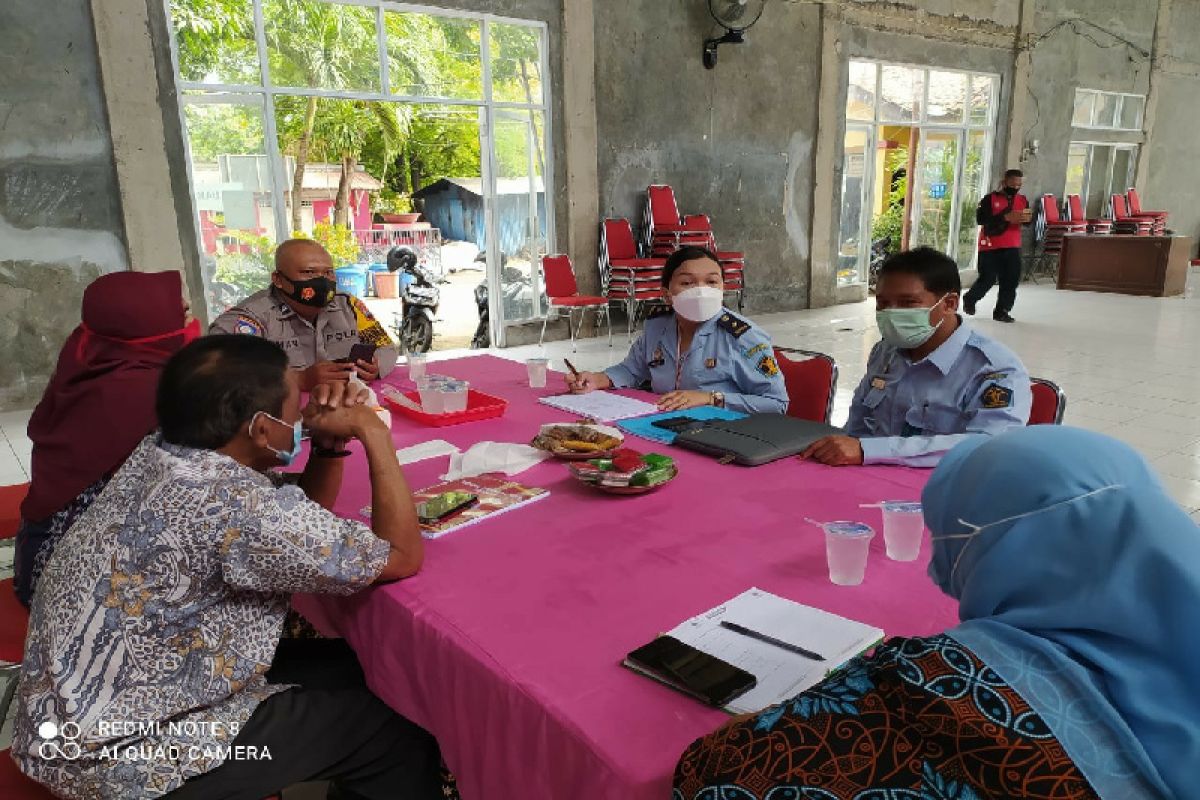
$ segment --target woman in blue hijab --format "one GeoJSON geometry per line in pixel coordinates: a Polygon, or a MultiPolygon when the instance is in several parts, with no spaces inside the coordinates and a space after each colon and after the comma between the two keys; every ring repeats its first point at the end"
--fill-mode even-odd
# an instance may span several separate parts
{"type": "Polygon", "coordinates": [[[786,800],[1050,798],[1126,800],[1200,797],[1200,642],[1195,619],[1200,607],[1200,529],[1166,494],[1143,460],[1129,447],[1099,434],[1051,426],[1036,426],[965,442],[942,460],[922,495],[933,544],[930,578],[960,603],[960,625],[937,637],[891,640],[816,687],[757,715],[738,719],[688,748],[675,773],[676,800],[786,800]]]}

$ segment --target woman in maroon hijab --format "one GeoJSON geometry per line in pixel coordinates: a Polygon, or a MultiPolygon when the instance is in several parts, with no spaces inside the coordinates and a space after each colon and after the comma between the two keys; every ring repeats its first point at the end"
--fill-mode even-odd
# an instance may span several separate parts
{"type": "Polygon", "coordinates": [[[83,295],[81,322],[62,348],[54,376],[29,421],[28,434],[33,444],[30,490],[21,507],[22,525],[17,534],[14,583],[19,601],[29,606],[42,567],[47,563],[55,542],[98,495],[110,477],[143,438],[157,426],[154,408],[158,376],[169,357],[200,334],[199,323],[189,314],[178,271],[154,273],[126,272],[103,275],[88,286],[83,295]]]}

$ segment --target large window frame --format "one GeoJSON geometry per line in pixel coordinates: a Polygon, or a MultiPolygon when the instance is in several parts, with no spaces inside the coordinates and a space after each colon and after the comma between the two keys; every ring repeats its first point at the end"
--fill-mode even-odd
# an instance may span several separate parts
{"type": "MultiPolygon", "coordinates": [[[[885,125],[909,126],[920,129],[923,150],[926,133],[957,133],[958,141],[955,169],[956,183],[966,174],[967,144],[972,133],[984,132],[981,174],[986,182],[990,175],[1002,78],[999,74],[977,70],[968,70],[874,58],[853,56],[846,60],[847,78],[853,63],[873,64],[876,70],[871,119],[851,119],[846,110],[847,99],[843,99],[843,131],[858,125],[869,125],[873,129],[866,148],[877,158],[876,148],[879,128],[885,125]],[[884,71],[885,67],[901,67],[923,73],[919,112],[911,120],[886,115],[883,99],[884,71]],[[962,122],[948,122],[930,119],[930,73],[945,73],[962,75],[966,81],[962,122]],[[972,81],[977,78],[990,79],[986,119],[981,122],[972,122],[972,81]]],[[[864,207],[860,221],[858,279],[850,284],[867,282],[866,268],[870,253],[872,217],[864,207]]],[[[875,171],[872,163],[868,163],[862,191],[864,197],[874,198],[875,171]]],[[[914,230],[919,223],[922,211],[920,193],[913,191],[913,207],[908,211],[914,230]]],[[[951,199],[950,220],[959,220],[962,212],[960,192],[955,190],[951,199]]],[[[959,239],[957,230],[951,230],[948,255],[958,259],[959,239]]],[[[920,169],[922,152],[914,155],[915,172],[907,177],[910,183],[915,180],[920,169]]],[[[844,198],[838,214],[845,213],[844,198]]],[[[841,241],[834,252],[841,253],[841,241]]]]}
{"type": "Polygon", "coordinates": [[[1074,95],[1072,125],[1077,128],[1096,130],[1125,131],[1141,131],[1144,120],[1146,96],[1142,94],[1114,92],[1093,89],[1077,88],[1074,95]],[[1115,98],[1113,109],[1113,122],[1107,123],[1098,118],[1102,105],[1101,101],[1107,98],[1115,98]],[[1122,124],[1125,103],[1138,101],[1136,121],[1129,125],[1122,124]],[[1076,121],[1075,118],[1080,108],[1082,102],[1091,110],[1087,114],[1087,122],[1076,121]]]}
{"type": "Polygon", "coordinates": [[[1098,217],[1111,216],[1111,194],[1123,194],[1133,182],[1139,145],[1135,143],[1125,142],[1074,140],[1069,143],[1068,154],[1068,170],[1064,185],[1063,197],[1073,194],[1079,194],[1083,203],[1086,217],[1098,217]],[[1072,187],[1069,163],[1078,148],[1086,148],[1081,187],[1072,187]],[[1099,208],[1089,207],[1093,184],[1098,177],[1104,181],[1105,190],[1101,195],[1102,201],[1099,208]],[[1114,184],[1119,178],[1115,172],[1116,160],[1115,156],[1118,151],[1127,153],[1127,172],[1121,183],[1114,184]],[[1111,151],[1104,166],[1104,174],[1100,176],[1095,175],[1096,153],[1099,148],[1109,148],[1111,151]]]}
{"type": "MultiPolygon", "coordinates": [[[[278,86],[271,80],[263,0],[246,0],[251,4],[260,84],[235,84],[182,80],[178,46],[172,21],[170,0],[161,0],[168,23],[174,78],[178,92],[180,123],[186,135],[185,105],[196,103],[262,104],[264,111],[264,135],[272,182],[272,204],[278,242],[291,235],[285,200],[285,167],[279,145],[276,121],[275,97],[282,95],[368,101],[401,104],[475,107],[484,111],[481,135],[482,178],[488,188],[484,202],[488,263],[498,265],[501,261],[495,216],[498,170],[495,148],[496,112],[517,111],[540,113],[543,126],[545,221],[545,242],[549,252],[556,251],[556,238],[553,191],[555,173],[551,103],[551,81],[544,71],[540,96],[532,103],[494,100],[492,81],[491,25],[518,26],[538,30],[538,56],[544,70],[549,67],[547,22],[385,0],[318,0],[333,5],[374,8],[379,64],[379,92],[278,86]],[[478,22],[481,26],[480,47],[482,98],[476,99],[392,93],[389,78],[389,55],[384,14],[391,12],[420,14],[478,22]]],[[[492,341],[504,347],[502,318],[498,298],[502,297],[499,268],[487,270],[493,327],[492,341]]],[[[534,302],[534,317],[503,322],[524,322],[541,318],[547,313],[543,303],[534,302]]],[[[539,257],[533,255],[534,287],[539,285],[541,270],[539,257]]],[[[189,188],[196,186],[190,157],[187,161],[189,188]]],[[[194,217],[200,242],[199,219],[194,217]]]]}

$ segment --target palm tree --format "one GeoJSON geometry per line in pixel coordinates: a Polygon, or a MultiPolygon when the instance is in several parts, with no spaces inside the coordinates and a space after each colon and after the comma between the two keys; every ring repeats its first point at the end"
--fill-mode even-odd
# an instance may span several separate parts
{"type": "Polygon", "coordinates": [[[349,201],[352,177],[358,166],[358,159],[371,135],[379,135],[385,162],[390,161],[401,148],[408,131],[411,120],[410,110],[401,104],[397,104],[352,100],[326,100],[313,128],[313,140],[319,144],[325,159],[338,161],[341,169],[334,209],[334,224],[349,227],[349,201]]]}

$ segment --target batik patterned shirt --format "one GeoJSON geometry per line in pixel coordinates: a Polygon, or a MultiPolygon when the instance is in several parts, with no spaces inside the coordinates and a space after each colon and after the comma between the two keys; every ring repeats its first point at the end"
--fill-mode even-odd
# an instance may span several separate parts
{"type": "Polygon", "coordinates": [[[299,488],[250,469],[217,452],[173,446],[154,436],[146,438],[56,547],[35,594],[19,687],[12,753],[21,770],[65,798],[154,798],[173,790],[190,777],[210,771],[228,759],[261,759],[264,753],[231,748],[231,742],[262,700],[289,687],[267,684],[264,676],[272,661],[292,592],[351,593],[372,583],[386,564],[390,546],[360,523],[339,518],[307,498],[299,488]]]}

